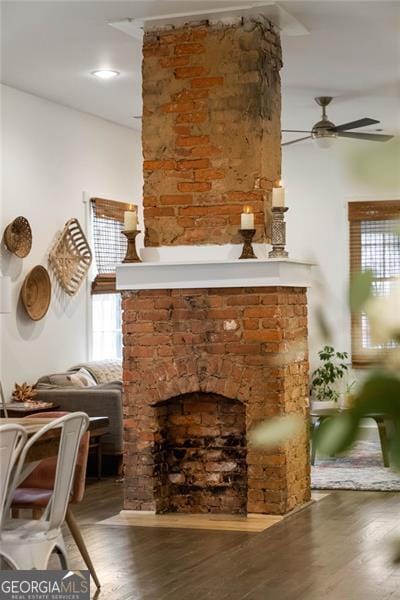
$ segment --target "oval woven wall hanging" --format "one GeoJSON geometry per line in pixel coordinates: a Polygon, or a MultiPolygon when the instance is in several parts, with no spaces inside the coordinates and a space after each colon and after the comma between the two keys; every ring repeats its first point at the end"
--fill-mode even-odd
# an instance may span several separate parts
{"type": "Polygon", "coordinates": [[[25,258],[30,252],[32,245],[32,231],[29,222],[25,217],[19,216],[10,223],[6,228],[4,234],[4,242],[8,250],[19,258],[25,258]]]}
{"type": "Polygon", "coordinates": [[[49,275],[46,269],[42,266],[38,265],[29,272],[24,281],[21,290],[21,297],[22,303],[29,317],[34,321],[39,321],[44,317],[48,310],[51,298],[51,284],[49,275]]]}
{"type": "Polygon", "coordinates": [[[67,222],[49,255],[49,262],[61,286],[67,294],[71,296],[77,293],[82,283],[86,276],[92,261],[92,253],[84,233],[77,219],[73,218],[67,222]]]}

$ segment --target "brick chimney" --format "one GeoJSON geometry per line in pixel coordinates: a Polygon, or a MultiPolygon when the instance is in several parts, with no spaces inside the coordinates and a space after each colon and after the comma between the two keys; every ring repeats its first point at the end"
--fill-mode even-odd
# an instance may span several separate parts
{"type": "Polygon", "coordinates": [[[255,242],[266,241],[271,189],[280,176],[281,159],[280,144],[280,84],[281,52],[279,35],[269,22],[248,20],[235,25],[200,25],[145,33],[143,51],[143,124],[142,135],[144,166],[144,215],[146,230],[145,244],[149,246],[240,243],[238,228],[243,205],[250,204],[255,212],[256,230],[255,242]]]}
{"type": "MultiPolygon", "coordinates": [[[[190,285],[193,264],[181,265],[188,275],[173,283],[175,264],[157,263],[158,280],[151,265],[124,265],[120,272],[132,282],[123,296],[125,456],[125,509],[156,512],[285,513],[310,499],[310,481],[307,410],[308,402],[307,308],[306,289],[293,277],[286,282],[276,272],[269,285],[264,272],[278,268],[278,262],[261,261],[261,277],[246,284],[248,261],[239,261],[244,276],[223,281],[219,276],[208,282],[208,262],[201,263],[202,276],[190,285]],[[248,448],[248,430],[264,418],[291,413],[303,416],[303,428],[296,438],[271,451],[248,448]]],[[[147,247],[192,245],[191,253],[197,245],[239,243],[240,214],[245,203],[252,206],[255,215],[257,243],[267,241],[272,186],[280,178],[280,79],[281,55],[279,35],[268,21],[244,19],[234,24],[200,24],[145,33],[143,51],[143,105],[144,215],[147,247]]],[[[237,272],[238,265],[232,260],[229,267],[237,272]]]]}

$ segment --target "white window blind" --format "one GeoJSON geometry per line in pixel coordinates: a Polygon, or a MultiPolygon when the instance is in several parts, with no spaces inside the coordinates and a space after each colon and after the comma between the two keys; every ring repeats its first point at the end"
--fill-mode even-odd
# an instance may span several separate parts
{"type": "MultiPolygon", "coordinates": [[[[349,202],[350,244],[350,270],[351,274],[369,270],[373,272],[373,291],[375,295],[384,296],[389,294],[396,280],[400,275],[400,236],[398,231],[400,223],[400,201],[377,201],[373,202],[349,202]]],[[[376,346],[371,340],[367,318],[364,313],[352,315],[352,361],[355,366],[369,365],[380,352],[386,352],[395,346],[394,342],[383,346],[376,346]]]]}
{"type": "Polygon", "coordinates": [[[121,232],[123,228],[124,216],[124,211],[128,210],[131,205],[117,201],[99,198],[91,198],[92,214],[92,230],[96,270],[97,268],[97,274],[92,284],[92,294],[116,293],[116,266],[121,263],[126,254],[127,240],[121,232]]]}

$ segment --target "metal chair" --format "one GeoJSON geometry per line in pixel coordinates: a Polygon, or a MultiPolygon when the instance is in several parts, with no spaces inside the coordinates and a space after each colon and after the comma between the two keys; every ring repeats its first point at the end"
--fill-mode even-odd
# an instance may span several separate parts
{"type": "Polygon", "coordinates": [[[75,412],[62,417],[51,422],[30,438],[22,450],[5,506],[6,511],[10,508],[16,487],[20,481],[22,470],[30,450],[39,439],[49,431],[57,428],[61,430],[53,492],[42,516],[39,520],[15,519],[4,520],[1,535],[1,544],[0,553],[13,568],[23,570],[46,569],[51,555],[55,551],[59,556],[63,569],[68,569],[67,555],[61,529],[68,505],[74,476],[80,441],[89,424],[89,418],[85,413],[75,412]]]}
{"type": "MultiPolygon", "coordinates": [[[[31,510],[34,518],[40,518],[53,492],[57,461],[56,456],[42,460],[32,472],[16,489],[13,496],[11,507],[13,516],[18,517],[20,510],[31,510]]],[[[66,522],[73,538],[86,564],[97,587],[100,588],[100,582],[98,578],[83,537],[72,511],[70,505],[81,502],[84,494],[86,471],[89,448],[90,433],[87,431],[81,439],[75,471],[74,480],[72,487],[69,505],[66,512],[66,522]]],[[[31,419],[47,417],[58,418],[71,413],[58,411],[51,412],[36,413],[27,417],[31,419]]]]}
{"type": "Polygon", "coordinates": [[[24,444],[26,443],[27,435],[25,430],[22,426],[14,424],[0,425],[0,533],[6,514],[5,508],[9,486],[13,469],[24,444]]]}

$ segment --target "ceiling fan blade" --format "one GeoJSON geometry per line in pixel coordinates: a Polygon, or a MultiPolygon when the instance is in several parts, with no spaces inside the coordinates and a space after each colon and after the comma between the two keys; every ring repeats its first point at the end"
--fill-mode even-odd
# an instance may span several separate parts
{"type": "Polygon", "coordinates": [[[298,142],[308,139],[311,139],[312,136],[305,136],[307,137],[298,138],[298,139],[283,143],[282,146],[285,146],[297,143],[298,142]]]}
{"type": "Polygon", "coordinates": [[[333,131],[344,131],[371,125],[379,123],[380,121],[374,119],[368,118],[363,118],[358,120],[346,123],[333,127],[333,131]]]}
{"type": "Polygon", "coordinates": [[[368,133],[363,133],[341,132],[339,131],[337,136],[341,137],[371,141],[384,142],[388,141],[394,137],[393,135],[378,134],[368,133]]]}
{"type": "Polygon", "coordinates": [[[297,133],[311,133],[311,131],[309,130],[289,130],[283,129],[280,131],[284,132],[297,133]]]}

